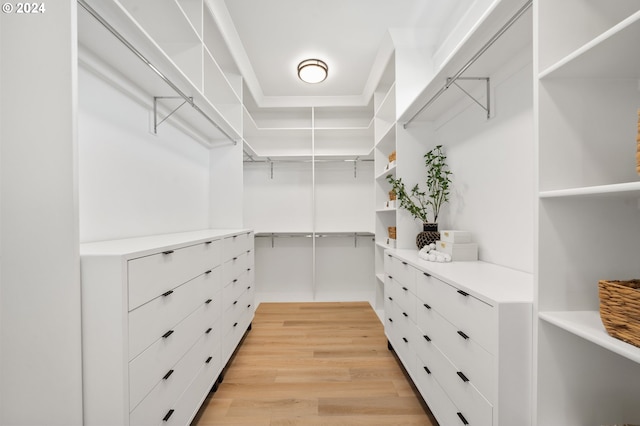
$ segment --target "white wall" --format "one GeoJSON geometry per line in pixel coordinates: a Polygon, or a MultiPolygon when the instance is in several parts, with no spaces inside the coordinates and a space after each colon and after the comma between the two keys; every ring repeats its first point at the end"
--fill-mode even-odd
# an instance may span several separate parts
{"type": "Polygon", "coordinates": [[[75,30],[77,7],[75,1],[46,3],[46,13],[31,15],[0,13],[1,54],[0,83],[3,95],[0,99],[1,181],[0,197],[2,201],[0,217],[1,248],[0,303],[0,425],[80,425],[82,421],[80,294],[77,215],[76,164],[77,43],[75,30]]]}
{"type": "Polygon", "coordinates": [[[500,76],[493,81],[494,117],[486,121],[486,114],[478,105],[467,102],[468,107],[447,121],[439,124],[436,130],[436,143],[444,145],[452,173],[453,187],[451,201],[443,212],[440,229],[462,229],[471,231],[475,242],[479,244],[479,256],[481,260],[502,265],[527,272],[533,272],[534,172],[532,66],[530,62],[521,65],[516,61],[513,65],[518,65],[511,75],[500,76]]]}
{"type": "Polygon", "coordinates": [[[209,227],[209,150],[173,127],[169,121],[162,123],[156,136],[150,130],[151,111],[84,68],[79,70],[79,181],[80,237],[81,242],[123,238],[145,235],[186,231],[209,227]]]}

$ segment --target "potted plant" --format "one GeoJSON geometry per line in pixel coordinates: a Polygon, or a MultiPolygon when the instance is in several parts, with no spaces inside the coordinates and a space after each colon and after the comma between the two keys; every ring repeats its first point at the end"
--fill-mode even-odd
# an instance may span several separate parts
{"type": "Polygon", "coordinates": [[[451,173],[446,163],[446,156],[442,149],[442,145],[438,145],[424,155],[426,171],[426,191],[420,189],[419,184],[415,184],[408,192],[401,178],[395,178],[391,175],[387,175],[387,180],[392,186],[400,203],[400,207],[405,209],[416,219],[420,220],[423,224],[423,232],[418,235],[416,242],[419,248],[439,239],[437,220],[442,206],[449,201],[451,180],[451,173]]]}

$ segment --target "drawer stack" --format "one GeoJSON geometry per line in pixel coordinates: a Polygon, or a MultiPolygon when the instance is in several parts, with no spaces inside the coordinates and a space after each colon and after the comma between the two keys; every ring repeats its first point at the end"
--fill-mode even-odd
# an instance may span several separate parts
{"type": "MultiPolygon", "coordinates": [[[[155,424],[184,425],[190,422],[227,361],[225,357],[232,345],[222,344],[225,333],[225,251],[227,239],[241,235],[244,254],[241,278],[246,285],[249,280],[247,270],[252,270],[252,259],[246,253],[252,250],[252,234],[246,231],[232,233],[209,230],[205,231],[81,245],[83,321],[83,356],[84,424],[150,425],[155,424]]],[[[238,328],[240,338],[251,322],[253,310],[246,309],[238,328]]],[[[252,294],[245,289],[243,303],[253,306],[252,294]]],[[[236,337],[231,352],[240,341],[236,337]]]]}
{"type": "MultiPolygon", "coordinates": [[[[497,301],[476,292],[486,284],[490,289],[492,273],[485,276],[486,282],[476,277],[473,281],[474,294],[466,287],[455,285],[433,275],[427,262],[423,265],[418,259],[406,258],[390,251],[385,255],[385,331],[390,343],[440,424],[453,425],[492,425],[531,424],[529,372],[530,374],[531,303],[525,300],[497,301]]],[[[446,273],[452,273],[455,268],[469,268],[470,262],[446,264],[446,273]]],[[[441,270],[445,265],[437,265],[441,270]]]]}

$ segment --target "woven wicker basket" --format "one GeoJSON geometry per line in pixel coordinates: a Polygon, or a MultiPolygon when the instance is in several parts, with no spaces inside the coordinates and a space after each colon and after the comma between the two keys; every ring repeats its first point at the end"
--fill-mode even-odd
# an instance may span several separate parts
{"type": "Polygon", "coordinates": [[[389,200],[392,201],[397,199],[397,197],[396,192],[392,190],[392,191],[389,192],[389,200]]]}
{"type": "Polygon", "coordinates": [[[600,308],[600,316],[604,326],[607,331],[611,336],[640,348],[640,279],[633,279],[628,281],[608,280],[599,280],[599,286],[600,308]]]}
{"type": "Polygon", "coordinates": [[[394,151],[390,153],[388,157],[389,161],[389,163],[390,163],[396,160],[396,151],[394,151]]]}
{"type": "Polygon", "coordinates": [[[388,234],[389,238],[394,239],[396,239],[396,227],[388,227],[388,234]]]}

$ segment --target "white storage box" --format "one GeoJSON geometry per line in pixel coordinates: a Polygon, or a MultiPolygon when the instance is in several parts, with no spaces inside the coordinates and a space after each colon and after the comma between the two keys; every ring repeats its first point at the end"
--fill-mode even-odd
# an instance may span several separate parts
{"type": "Polygon", "coordinates": [[[391,248],[397,248],[396,243],[396,239],[388,238],[386,240],[386,244],[391,248]]]}
{"type": "Polygon", "coordinates": [[[397,206],[397,200],[387,200],[385,204],[385,208],[390,208],[390,209],[398,207],[397,206]]]}
{"type": "Polygon", "coordinates": [[[441,230],[440,233],[441,241],[445,242],[454,243],[472,243],[471,237],[471,233],[467,231],[455,230],[441,230]]]}
{"type": "Polygon", "coordinates": [[[451,255],[452,261],[474,261],[478,259],[477,250],[477,243],[452,243],[444,241],[436,241],[436,250],[451,255]]]}

